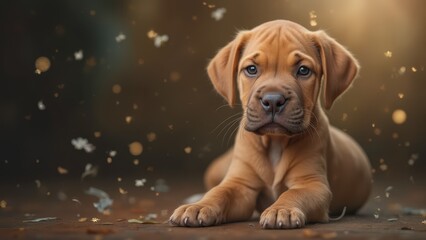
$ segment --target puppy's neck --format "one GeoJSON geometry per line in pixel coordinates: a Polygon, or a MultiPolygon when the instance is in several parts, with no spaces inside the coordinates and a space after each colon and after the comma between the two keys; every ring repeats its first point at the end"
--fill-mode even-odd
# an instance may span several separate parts
{"type": "Polygon", "coordinates": [[[285,146],[288,144],[289,139],[285,137],[271,136],[262,136],[262,142],[268,155],[269,160],[273,168],[273,170],[282,158],[284,151],[285,146]]]}

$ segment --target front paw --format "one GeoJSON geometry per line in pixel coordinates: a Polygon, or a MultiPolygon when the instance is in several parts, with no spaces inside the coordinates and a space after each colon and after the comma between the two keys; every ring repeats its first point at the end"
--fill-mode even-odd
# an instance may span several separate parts
{"type": "Polygon", "coordinates": [[[208,226],[220,224],[222,221],[222,215],[223,215],[221,210],[217,208],[203,204],[190,204],[184,205],[176,209],[170,218],[169,221],[170,224],[175,226],[198,227],[208,226]]]}
{"type": "Polygon", "coordinates": [[[289,208],[287,207],[275,206],[271,206],[265,210],[262,214],[260,218],[260,224],[263,228],[268,229],[287,229],[300,228],[304,226],[306,222],[306,217],[304,213],[298,208],[294,207],[289,208]]]}

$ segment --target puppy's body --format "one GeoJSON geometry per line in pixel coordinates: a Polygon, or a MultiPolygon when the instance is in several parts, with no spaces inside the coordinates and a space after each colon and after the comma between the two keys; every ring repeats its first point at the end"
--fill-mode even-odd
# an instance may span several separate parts
{"type": "MultiPolygon", "coordinates": [[[[318,144],[313,141],[321,141],[329,147],[326,153],[327,177],[332,195],[332,199],[329,212],[332,214],[339,214],[345,206],[347,209],[347,213],[353,213],[363,205],[369,195],[371,179],[370,172],[370,166],[364,153],[357,143],[353,141],[351,137],[331,125],[320,132],[310,133],[310,141],[306,142],[302,141],[305,136],[300,136],[290,141],[284,137],[273,137],[263,136],[257,141],[262,142],[263,147],[261,155],[267,156],[265,166],[272,168],[267,171],[273,175],[273,182],[280,185],[281,190],[272,184],[265,185],[263,190],[265,194],[260,196],[258,201],[268,203],[273,203],[279,195],[286,187],[285,182],[286,172],[290,170],[289,167],[291,161],[290,156],[292,145],[307,145],[318,144]],[[319,134],[313,140],[312,134],[319,134]]],[[[206,172],[204,181],[208,190],[219,184],[225,176],[231,162],[233,153],[233,147],[231,149],[214,161],[210,165],[206,172]]],[[[266,208],[259,206],[258,211],[262,212],[266,208]]],[[[294,154],[300,154],[300,150],[296,149],[294,154]]],[[[308,151],[310,148],[302,147],[308,151]]]]}
{"type": "Polygon", "coordinates": [[[233,148],[211,164],[206,174],[205,180],[207,187],[211,188],[199,202],[176,209],[170,220],[172,224],[183,226],[205,226],[233,221],[245,220],[250,217],[255,209],[261,211],[260,224],[266,228],[294,228],[303,226],[307,222],[327,222],[329,212],[339,212],[346,206],[350,212],[354,212],[364,203],[370,192],[371,174],[368,160],[360,147],[346,134],[330,126],[318,100],[322,80],[324,82],[325,108],[330,108],[334,100],[349,86],[356,75],[358,67],[355,59],[340,45],[322,32],[311,32],[294,23],[286,21],[273,21],[262,25],[250,31],[240,33],[235,40],[222,49],[211,62],[208,68],[209,75],[216,89],[232,106],[235,101],[235,92],[238,87],[244,112],[233,148]]]}

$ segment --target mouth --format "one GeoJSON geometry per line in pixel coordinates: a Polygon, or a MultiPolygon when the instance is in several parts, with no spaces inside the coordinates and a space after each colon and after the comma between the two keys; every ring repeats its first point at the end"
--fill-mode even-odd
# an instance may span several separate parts
{"type": "Polygon", "coordinates": [[[269,122],[255,129],[253,129],[246,127],[246,130],[253,132],[259,135],[292,135],[294,134],[283,126],[275,122],[269,122]]]}

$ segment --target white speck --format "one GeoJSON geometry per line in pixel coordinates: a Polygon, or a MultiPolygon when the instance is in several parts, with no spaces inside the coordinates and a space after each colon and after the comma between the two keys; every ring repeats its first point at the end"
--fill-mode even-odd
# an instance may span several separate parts
{"type": "Polygon", "coordinates": [[[35,179],[35,181],[37,188],[40,188],[41,186],[41,181],[37,179],[36,181],[35,179]]]}
{"type": "Polygon", "coordinates": [[[151,213],[147,214],[144,218],[145,221],[148,221],[157,219],[158,215],[155,213],[151,213]]]}
{"type": "Polygon", "coordinates": [[[413,175],[412,177],[411,175],[409,179],[412,184],[414,184],[415,183],[413,175]]]}
{"type": "Polygon", "coordinates": [[[170,189],[165,180],[163,179],[158,179],[156,182],[155,186],[151,187],[152,192],[153,191],[160,192],[168,192],[170,189]]]}
{"type": "Polygon", "coordinates": [[[115,157],[117,153],[117,151],[113,150],[112,149],[109,153],[110,157],[115,157]]]}
{"type": "Polygon", "coordinates": [[[90,187],[85,193],[99,198],[99,200],[97,203],[93,203],[94,207],[97,208],[98,212],[100,212],[102,213],[113,204],[113,200],[111,199],[107,193],[99,189],[92,187],[90,187]]]}
{"type": "Polygon", "coordinates": [[[226,9],[224,8],[219,8],[215,10],[211,13],[211,17],[217,21],[220,21],[223,17],[226,12],[226,9]]]}
{"type": "Polygon", "coordinates": [[[92,144],[87,141],[89,140],[80,137],[79,138],[73,139],[71,141],[72,145],[76,148],[74,149],[80,150],[84,149],[87,153],[90,153],[94,151],[95,150],[95,146],[92,144]]]}
{"type": "Polygon", "coordinates": [[[61,201],[65,201],[69,198],[68,197],[65,192],[61,191],[60,190],[57,194],[58,199],[61,201]]]}
{"type": "Polygon", "coordinates": [[[146,182],[146,179],[136,179],[135,182],[135,186],[138,187],[143,187],[146,182]]]}
{"type": "Polygon", "coordinates": [[[191,196],[187,198],[182,202],[185,204],[189,204],[197,202],[203,198],[205,194],[203,193],[199,193],[197,194],[191,195],[191,196]]]}
{"type": "Polygon", "coordinates": [[[119,43],[125,40],[126,39],[126,35],[125,35],[122,33],[119,34],[119,35],[115,37],[116,42],[119,43]]]}
{"type": "Polygon", "coordinates": [[[38,103],[38,106],[39,110],[43,110],[42,111],[46,109],[46,107],[42,100],[41,99],[38,103]]]}
{"type": "Polygon", "coordinates": [[[380,214],[381,209],[380,208],[376,208],[378,209],[373,213],[375,214],[373,214],[375,219],[379,219],[380,215],[379,212],[380,214]]]}
{"type": "Polygon", "coordinates": [[[157,35],[154,39],[154,43],[155,47],[159,48],[160,47],[164,44],[163,43],[167,42],[169,39],[168,35],[164,34],[166,35],[157,35]]]}
{"type": "Polygon", "coordinates": [[[75,60],[82,60],[83,58],[83,50],[80,49],[80,50],[74,53],[75,60]]]}
{"type": "Polygon", "coordinates": [[[96,177],[96,176],[98,172],[98,167],[96,166],[91,165],[93,164],[87,163],[85,167],[85,171],[83,173],[81,177],[81,179],[83,179],[88,176],[91,176],[96,177]]]}
{"type": "Polygon", "coordinates": [[[38,218],[30,220],[24,220],[23,223],[35,223],[49,221],[56,220],[59,218],[55,217],[45,217],[41,218],[38,218]]]}
{"type": "Polygon", "coordinates": [[[418,154],[412,154],[409,160],[408,161],[408,165],[413,166],[418,158],[418,154]]]}

